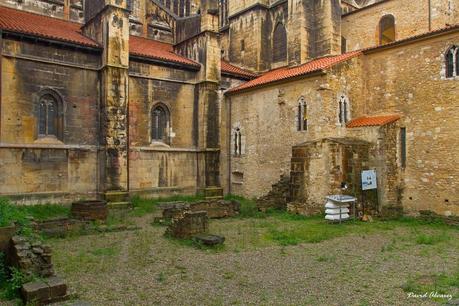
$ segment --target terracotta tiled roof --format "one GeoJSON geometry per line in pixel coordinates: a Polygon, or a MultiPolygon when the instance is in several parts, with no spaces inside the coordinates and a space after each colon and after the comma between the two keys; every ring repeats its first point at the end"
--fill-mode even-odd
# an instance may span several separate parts
{"type": "Polygon", "coordinates": [[[231,75],[245,79],[253,79],[257,77],[257,74],[254,73],[233,65],[226,61],[222,60],[221,63],[221,70],[222,74],[227,74],[231,75]]]}
{"type": "Polygon", "coordinates": [[[366,116],[354,119],[347,123],[347,128],[367,127],[374,126],[382,126],[396,121],[400,119],[399,115],[392,114],[394,115],[369,116],[366,116]]]}
{"type": "Polygon", "coordinates": [[[173,45],[149,39],[134,36],[130,36],[130,54],[139,56],[144,57],[152,58],[168,62],[172,62],[189,66],[200,69],[200,64],[197,63],[189,59],[174,53],[173,50],[173,45]]]}
{"type": "Polygon", "coordinates": [[[361,54],[361,51],[355,51],[335,56],[331,56],[320,58],[298,66],[292,67],[284,67],[267,72],[255,79],[239,86],[229,90],[228,93],[233,93],[252,88],[263,85],[304,75],[311,73],[320,71],[328,68],[357,56],[361,54]]]}
{"type": "Polygon", "coordinates": [[[2,30],[11,32],[31,35],[64,42],[93,47],[100,47],[97,43],[89,38],[85,37],[81,32],[81,24],[76,23],[40,15],[17,10],[4,7],[0,7],[0,27],[2,30]]]}

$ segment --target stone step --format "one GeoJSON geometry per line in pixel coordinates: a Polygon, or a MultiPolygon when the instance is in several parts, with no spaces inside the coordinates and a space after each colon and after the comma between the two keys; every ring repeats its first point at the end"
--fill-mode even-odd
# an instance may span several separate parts
{"type": "Polygon", "coordinates": [[[108,208],[111,209],[128,209],[132,208],[132,204],[130,202],[126,201],[122,202],[109,202],[108,204],[108,208]]]}
{"type": "Polygon", "coordinates": [[[215,196],[211,197],[205,197],[206,200],[220,200],[224,198],[223,196],[215,196]]]}
{"type": "Polygon", "coordinates": [[[208,187],[203,190],[206,199],[212,197],[223,197],[223,188],[219,187],[208,187]]]}
{"type": "Polygon", "coordinates": [[[31,304],[36,305],[46,305],[50,303],[58,302],[63,301],[68,299],[67,292],[67,286],[64,280],[58,277],[53,276],[49,278],[28,283],[24,284],[21,289],[21,293],[24,300],[27,305],[31,304]]]}
{"type": "Polygon", "coordinates": [[[109,202],[124,202],[129,200],[129,194],[128,192],[120,191],[108,191],[110,192],[106,192],[104,196],[106,201],[109,202]]]}

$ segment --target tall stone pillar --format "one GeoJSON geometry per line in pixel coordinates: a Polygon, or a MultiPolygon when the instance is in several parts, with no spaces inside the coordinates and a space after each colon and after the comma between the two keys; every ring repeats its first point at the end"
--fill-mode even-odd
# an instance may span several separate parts
{"type": "Polygon", "coordinates": [[[128,143],[127,139],[128,131],[127,115],[128,111],[128,78],[129,56],[129,14],[127,8],[127,0],[92,0],[86,2],[85,9],[86,23],[83,29],[86,35],[92,38],[103,46],[101,78],[101,127],[102,133],[100,142],[103,146],[103,166],[101,170],[101,185],[104,189],[106,199],[112,203],[125,204],[129,190],[128,177],[128,143]]]}
{"type": "Polygon", "coordinates": [[[219,42],[219,35],[218,31],[219,23],[218,0],[201,0],[200,8],[201,12],[201,33],[197,39],[201,49],[200,51],[204,53],[201,59],[202,68],[200,72],[199,79],[196,92],[198,96],[198,136],[197,147],[200,151],[204,151],[205,177],[198,184],[204,192],[207,197],[215,197],[222,196],[222,190],[219,179],[220,173],[220,144],[219,133],[220,123],[219,119],[220,113],[220,109],[218,93],[221,76],[221,50],[219,42]]]}

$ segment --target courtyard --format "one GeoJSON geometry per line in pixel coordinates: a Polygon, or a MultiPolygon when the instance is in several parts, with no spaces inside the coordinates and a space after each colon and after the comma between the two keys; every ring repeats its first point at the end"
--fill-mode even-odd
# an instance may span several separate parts
{"type": "Polygon", "coordinates": [[[66,279],[72,300],[84,301],[94,305],[344,305],[427,305],[446,304],[459,298],[459,228],[437,223],[429,223],[407,218],[389,221],[377,221],[366,223],[358,221],[341,224],[328,224],[320,217],[303,217],[276,211],[261,214],[255,210],[251,201],[243,200],[240,217],[211,220],[209,232],[227,237],[224,245],[216,248],[205,247],[188,240],[175,240],[164,236],[165,226],[154,224],[153,219],[156,213],[155,201],[139,200],[134,210],[110,212],[109,224],[125,223],[138,225],[138,230],[92,234],[75,234],[62,238],[45,239],[52,247],[56,273],[66,279]],[[435,296],[420,298],[424,293],[435,296]]]}

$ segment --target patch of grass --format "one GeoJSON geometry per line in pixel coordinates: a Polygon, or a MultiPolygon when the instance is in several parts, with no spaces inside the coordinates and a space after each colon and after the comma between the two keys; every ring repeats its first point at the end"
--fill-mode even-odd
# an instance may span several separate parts
{"type": "Polygon", "coordinates": [[[419,234],[416,238],[416,242],[417,244],[426,245],[432,245],[450,240],[451,237],[445,233],[439,234],[432,234],[434,235],[429,234],[421,233],[423,234],[419,234]]]}
{"type": "Polygon", "coordinates": [[[203,195],[197,194],[199,195],[191,195],[187,196],[183,195],[178,195],[164,198],[148,199],[142,198],[138,196],[133,197],[131,200],[132,206],[133,204],[134,209],[131,213],[132,216],[140,217],[145,215],[150,214],[155,212],[159,203],[164,202],[186,202],[191,203],[206,199],[203,195]]]}
{"type": "Polygon", "coordinates": [[[109,247],[105,248],[100,248],[90,251],[91,254],[95,256],[114,256],[118,254],[119,252],[116,248],[112,247],[109,247]]]}
{"type": "Polygon", "coordinates": [[[315,259],[319,262],[335,262],[336,260],[336,256],[335,256],[322,255],[318,257],[315,259]]]}
{"type": "Polygon", "coordinates": [[[156,280],[161,283],[165,282],[167,278],[166,279],[166,274],[163,272],[161,272],[156,276],[156,280]]]}
{"type": "Polygon", "coordinates": [[[42,205],[21,206],[17,208],[23,211],[27,215],[34,218],[36,220],[43,220],[68,217],[70,214],[70,206],[65,205],[51,204],[46,204],[42,205]]]}
{"type": "Polygon", "coordinates": [[[228,195],[223,198],[228,201],[235,200],[239,202],[241,204],[239,218],[263,218],[267,215],[263,213],[258,210],[255,200],[251,199],[247,199],[243,197],[235,195],[228,195]]]}
{"type": "Polygon", "coordinates": [[[59,217],[65,217],[69,215],[70,209],[68,206],[54,205],[50,204],[44,205],[20,206],[12,203],[6,198],[0,198],[0,227],[7,226],[14,224],[18,225],[18,233],[25,236],[30,236],[34,234],[30,224],[31,219],[40,220],[44,220],[59,217]]]}
{"type": "MultiPolygon", "coordinates": [[[[455,299],[459,298],[459,269],[455,273],[448,275],[444,273],[440,274],[429,275],[425,275],[414,277],[410,277],[402,287],[403,290],[408,293],[421,294],[434,292],[440,294],[448,295],[448,294],[452,295],[452,298],[455,299]]],[[[446,300],[442,298],[433,298],[433,300],[441,302],[446,300]]]]}

